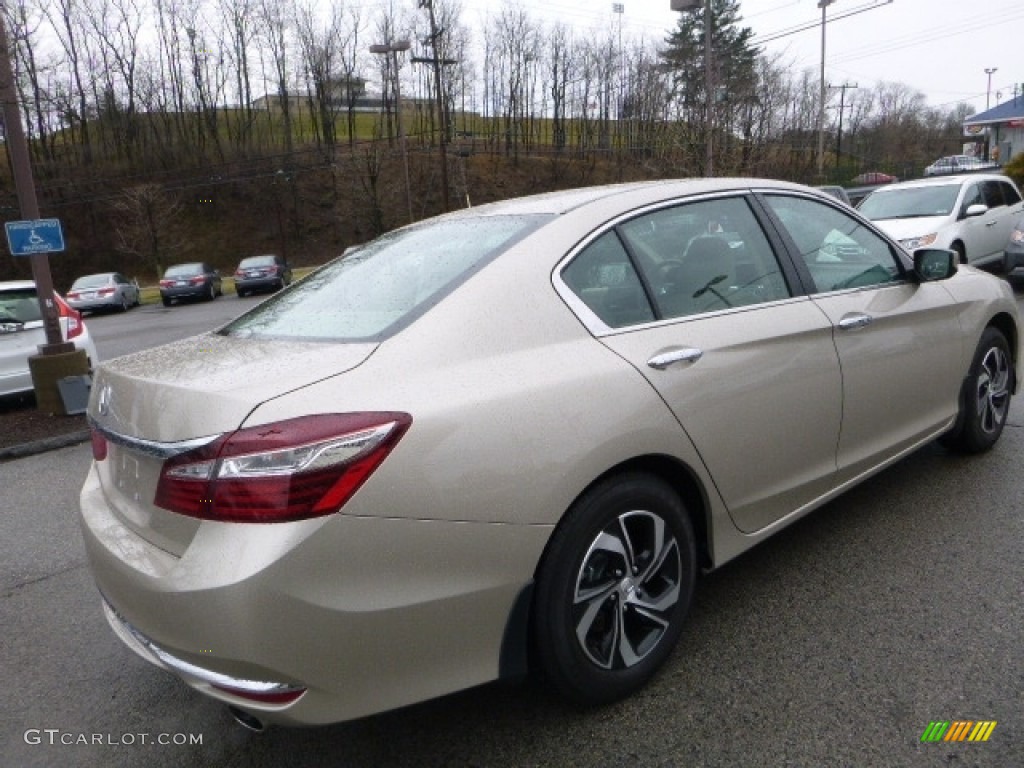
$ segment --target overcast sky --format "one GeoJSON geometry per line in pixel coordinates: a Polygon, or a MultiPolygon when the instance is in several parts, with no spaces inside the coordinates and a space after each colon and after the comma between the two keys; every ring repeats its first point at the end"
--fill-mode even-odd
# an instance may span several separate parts
{"type": "MultiPolygon", "coordinates": [[[[992,76],[991,105],[995,107],[997,90],[1004,101],[1013,97],[1013,83],[1024,84],[1024,54],[1020,48],[1024,32],[1024,0],[891,0],[836,0],[827,8],[826,43],[826,79],[833,85],[848,83],[870,88],[880,81],[901,82],[925,94],[930,106],[943,107],[966,101],[978,111],[986,109],[987,68],[998,68],[992,76]],[[844,14],[868,8],[843,19],[844,14]]],[[[740,0],[742,25],[751,27],[767,52],[782,52],[795,67],[819,70],[821,51],[821,13],[816,0],[740,0]],[[775,34],[810,25],[814,27],[768,42],[775,34]]],[[[560,20],[580,30],[616,29],[620,17],[612,12],[613,1],[624,5],[622,19],[624,37],[635,34],[660,43],[678,21],[678,13],[670,11],[670,0],[518,0],[535,18],[550,22],[560,20]]],[[[467,23],[499,8],[503,0],[462,0],[467,23]]]]}

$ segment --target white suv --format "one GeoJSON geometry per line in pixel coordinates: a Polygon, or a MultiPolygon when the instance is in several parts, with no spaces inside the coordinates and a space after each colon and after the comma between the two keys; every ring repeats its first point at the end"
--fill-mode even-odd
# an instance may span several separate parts
{"type": "Polygon", "coordinates": [[[996,174],[973,174],[968,176],[944,177],[892,184],[871,193],[859,205],[860,212],[876,223],[878,227],[897,240],[909,251],[926,247],[951,249],[957,252],[961,263],[1002,268],[1004,261],[1004,253],[1015,223],[1024,209],[1021,194],[1009,178],[996,174]]]}

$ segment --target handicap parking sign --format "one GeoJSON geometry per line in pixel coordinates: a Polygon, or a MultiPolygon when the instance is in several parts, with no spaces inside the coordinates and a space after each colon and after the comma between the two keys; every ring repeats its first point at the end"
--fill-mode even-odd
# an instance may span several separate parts
{"type": "Polygon", "coordinates": [[[65,246],[61,224],[59,219],[37,219],[9,222],[5,222],[5,226],[8,243],[11,254],[15,256],[29,256],[40,253],[61,252],[65,250],[65,246]]]}

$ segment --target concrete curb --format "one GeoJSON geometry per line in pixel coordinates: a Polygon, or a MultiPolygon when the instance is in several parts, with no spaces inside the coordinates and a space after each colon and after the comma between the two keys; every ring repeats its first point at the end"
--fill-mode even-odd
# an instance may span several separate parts
{"type": "Polygon", "coordinates": [[[90,440],[90,433],[88,429],[56,436],[0,449],[0,462],[26,457],[49,451],[83,443],[90,440]]]}

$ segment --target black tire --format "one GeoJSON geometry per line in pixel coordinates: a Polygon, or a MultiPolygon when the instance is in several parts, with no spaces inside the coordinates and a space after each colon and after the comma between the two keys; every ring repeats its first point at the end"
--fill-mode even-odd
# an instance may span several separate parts
{"type": "Polygon", "coordinates": [[[215,284],[211,283],[207,294],[207,298],[209,301],[213,301],[217,298],[217,294],[215,284]]]}
{"type": "Polygon", "coordinates": [[[247,294],[247,292],[243,290],[239,289],[236,288],[236,293],[239,298],[244,298],[247,294]]]}
{"type": "Polygon", "coordinates": [[[162,299],[162,303],[164,307],[170,307],[172,302],[170,298],[163,297],[162,299]]]}
{"type": "Polygon", "coordinates": [[[681,499],[667,484],[650,474],[630,473],[607,478],[590,489],[574,504],[553,535],[538,570],[531,622],[536,655],[545,676],[562,695],[579,704],[594,705],[615,701],[641,688],[670,655],[682,630],[692,596],[696,573],[696,549],[692,527],[681,499]]]}
{"type": "Polygon", "coordinates": [[[126,313],[129,308],[129,303],[126,297],[122,293],[121,297],[120,310],[122,313],[126,313]]]}
{"type": "Polygon", "coordinates": [[[940,442],[948,448],[965,453],[979,453],[991,449],[998,440],[1006,422],[1015,381],[1015,371],[1009,345],[1003,333],[996,328],[990,327],[985,329],[975,353],[969,373],[964,383],[961,398],[960,412],[955,427],[940,438],[940,442]]]}

